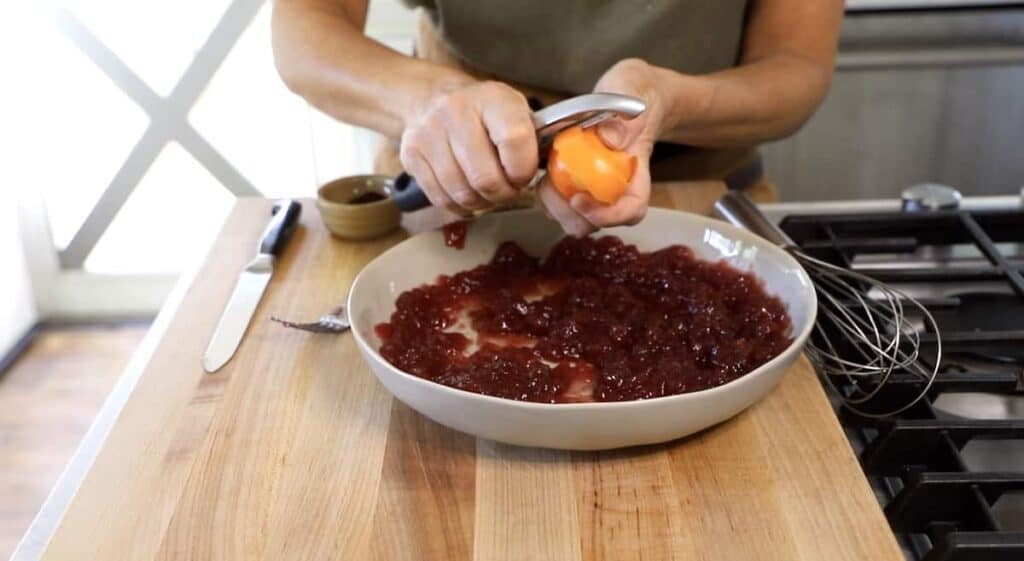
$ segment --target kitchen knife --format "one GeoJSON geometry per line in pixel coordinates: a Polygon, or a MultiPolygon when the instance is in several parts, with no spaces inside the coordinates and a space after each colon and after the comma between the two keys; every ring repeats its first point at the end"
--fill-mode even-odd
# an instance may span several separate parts
{"type": "MultiPolygon", "coordinates": [[[[546,149],[558,132],[566,128],[577,125],[586,128],[594,125],[608,118],[619,116],[629,119],[635,118],[644,112],[647,107],[642,99],[619,94],[601,93],[594,93],[573,97],[551,105],[533,113],[532,118],[538,137],[538,143],[542,156],[546,154],[546,149]]],[[[387,190],[398,208],[404,212],[410,212],[430,206],[430,202],[415,179],[404,171],[390,184],[387,190]]]]}
{"type": "Polygon", "coordinates": [[[278,201],[272,209],[272,217],[262,235],[257,255],[244,269],[226,306],[203,358],[203,368],[208,373],[213,373],[229,361],[235,353],[244,335],[254,313],[271,278],[275,261],[282,251],[297,225],[301,210],[301,204],[294,200],[278,201]]]}

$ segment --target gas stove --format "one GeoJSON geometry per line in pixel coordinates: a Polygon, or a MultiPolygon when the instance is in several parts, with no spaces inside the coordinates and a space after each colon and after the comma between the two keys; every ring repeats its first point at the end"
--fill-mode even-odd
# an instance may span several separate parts
{"type": "MultiPolygon", "coordinates": [[[[926,398],[895,417],[868,420],[836,404],[837,415],[908,559],[928,561],[1024,560],[1024,275],[1024,207],[1021,196],[964,198],[946,186],[926,185],[908,188],[901,200],[763,205],[762,209],[809,255],[855,270],[895,286],[924,304],[935,317],[943,348],[938,375],[926,398]]],[[[899,375],[884,388],[878,399],[896,404],[919,392],[920,379],[899,375]]],[[[935,346],[935,333],[921,332],[922,344],[935,346]]]]}

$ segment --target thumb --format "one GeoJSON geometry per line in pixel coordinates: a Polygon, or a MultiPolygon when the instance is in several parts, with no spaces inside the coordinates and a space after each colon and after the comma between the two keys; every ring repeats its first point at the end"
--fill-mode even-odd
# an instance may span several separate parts
{"type": "Polygon", "coordinates": [[[606,146],[610,149],[615,150],[623,150],[632,144],[641,130],[641,127],[632,127],[620,118],[610,118],[596,125],[598,135],[606,146]]]}

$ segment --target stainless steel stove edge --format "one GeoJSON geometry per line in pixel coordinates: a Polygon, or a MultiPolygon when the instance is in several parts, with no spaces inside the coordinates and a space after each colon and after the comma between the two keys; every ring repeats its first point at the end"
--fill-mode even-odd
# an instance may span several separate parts
{"type": "MultiPolygon", "coordinates": [[[[868,212],[897,212],[901,210],[901,202],[897,195],[890,199],[876,199],[833,201],[810,201],[763,204],[758,206],[766,216],[777,223],[788,214],[852,214],[868,212]]],[[[960,209],[969,211],[995,209],[1007,209],[1024,207],[1024,198],[1018,194],[1007,196],[992,196],[964,197],[960,204],[960,209]]]]}

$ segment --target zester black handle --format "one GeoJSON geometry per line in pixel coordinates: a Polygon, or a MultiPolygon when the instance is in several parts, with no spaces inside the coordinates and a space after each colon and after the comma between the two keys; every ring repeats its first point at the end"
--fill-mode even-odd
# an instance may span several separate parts
{"type": "Polygon", "coordinates": [[[294,200],[284,200],[276,202],[272,210],[272,217],[263,233],[260,244],[259,253],[279,256],[296,228],[301,212],[301,204],[294,200]]]}
{"type": "Polygon", "coordinates": [[[413,176],[403,172],[396,177],[391,186],[391,196],[397,207],[403,212],[410,212],[422,209],[432,205],[413,176]]]}

